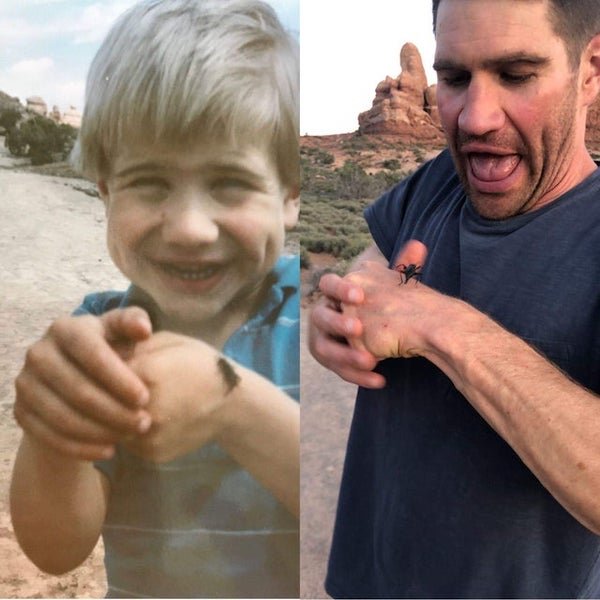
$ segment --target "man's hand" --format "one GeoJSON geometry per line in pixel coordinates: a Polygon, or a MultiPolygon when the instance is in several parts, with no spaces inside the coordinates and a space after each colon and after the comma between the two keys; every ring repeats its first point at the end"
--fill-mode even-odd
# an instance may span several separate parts
{"type": "Polygon", "coordinates": [[[353,338],[359,339],[364,332],[360,320],[349,314],[343,314],[341,309],[342,303],[346,306],[359,306],[365,300],[362,288],[339,276],[331,273],[323,276],[320,281],[319,287],[324,296],[311,311],[309,326],[309,348],[316,360],[348,382],[368,388],[382,388],[385,384],[385,380],[380,374],[372,372],[378,361],[372,354],[361,348],[349,345],[347,340],[353,338]]]}
{"type": "Polygon", "coordinates": [[[223,426],[222,409],[233,398],[237,367],[229,360],[224,368],[219,365],[222,355],[213,347],[201,341],[185,336],[165,331],[157,333],[147,340],[137,344],[128,364],[146,384],[150,392],[150,401],[147,408],[152,417],[152,426],[146,434],[128,439],[124,444],[129,450],[145,459],[158,463],[170,461],[210,442],[216,440],[223,426]]]}
{"type": "Polygon", "coordinates": [[[61,453],[81,460],[95,460],[110,457],[114,451],[114,445],[122,438],[146,431],[151,423],[149,414],[142,407],[147,403],[149,396],[146,386],[124,361],[134,345],[151,336],[151,325],[146,313],[138,307],[111,311],[99,317],[91,316],[64,317],[53,323],[43,338],[28,349],[23,368],[15,381],[16,395],[14,414],[19,425],[32,437],[61,453]]]}
{"type": "MultiPolygon", "coordinates": [[[[371,247],[357,259],[351,273],[342,278],[333,274],[327,274],[319,281],[324,297],[311,312],[309,328],[309,348],[316,360],[349,382],[368,388],[382,388],[385,384],[385,377],[373,371],[379,359],[397,355],[387,331],[377,332],[378,323],[374,322],[378,315],[373,314],[374,308],[371,293],[378,282],[370,280],[369,270],[376,267],[378,275],[384,275],[391,289],[395,291],[400,281],[400,274],[387,268],[385,258],[375,247],[371,247]],[[368,289],[369,298],[365,295],[368,289]]],[[[410,240],[396,259],[396,264],[424,266],[427,250],[420,241],[410,240]]]]}
{"type": "Polygon", "coordinates": [[[377,262],[369,261],[360,262],[357,269],[344,278],[347,283],[359,286],[363,294],[363,300],[360,304],[350,303],[342,303],[342,311],[344,315],[360,321],[362,328],[360,335],[348,338],[350,345],[354,348],[368,352],[379,359],[416,356],[421,354],[422,338],[422,327],[431,322],[431,318],[435,310],[434,303],[442,296],[419,282],[418,277],[407,277],[407,273],[419,273],[425,262],[428,249],[418,240],[411,240],[405,246],[395,261],[396,269],[390,269],[377,262]]]}

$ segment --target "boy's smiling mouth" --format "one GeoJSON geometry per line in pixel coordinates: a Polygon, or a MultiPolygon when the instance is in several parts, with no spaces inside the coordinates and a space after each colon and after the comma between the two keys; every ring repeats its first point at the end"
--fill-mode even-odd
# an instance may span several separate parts
{"type": "Polygon", "coordinates": [[[159,266],[170,275],[188,280],[204,280],[211,277],[220,270],[220,267],[216,265],[181,265],[170,263],[162,263],[159,266]]]}
{"type": "Polygon", "coordinates": [[[200,261],[196,262],[184,261],[160,261],[152,261],[166,287],[175,291],[192,294],[200,294],[209,292],[219,284],[226,270],[224,263],[215,261],[200,261]]]}

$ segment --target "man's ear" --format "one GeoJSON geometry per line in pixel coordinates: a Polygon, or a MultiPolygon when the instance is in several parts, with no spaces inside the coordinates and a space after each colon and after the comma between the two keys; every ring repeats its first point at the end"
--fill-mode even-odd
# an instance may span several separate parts
{"type": "Polygon", "coordinates": [[[582,57],[582,92],[583,104],[588,107],[593,103],[600,93],[600,33],[590,41],[582,57]]]}
{"type": "Polygon", "coordinates": [[[284,212],[284,223],[286,231],[294,228],[298,222],[300,206],[300,191],[298,186],[293,187],[295,188],[290,189],[285,199],[284,212]]]}

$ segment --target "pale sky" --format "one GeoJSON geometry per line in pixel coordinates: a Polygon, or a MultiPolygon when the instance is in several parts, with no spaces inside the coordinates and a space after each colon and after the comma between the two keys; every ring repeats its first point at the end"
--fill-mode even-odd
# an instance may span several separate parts
{"type": "MultiPolygon", "coordinates": [[[[0,90],[12,96],[17,96],[24,105],[27,97],[41,95],[50,109],[56,104],[63,113],[72,104],[81,112],[84,102],[85,80],[89,66],[103,38],[116,18],[138,0],[0,0],[0,90]]],[[[276,10],[285,27],[298,35],[299,23],[298,0],[267,0],[276,10]]]]}
{"type": "MultiPolygon", "coordinates": [[[[414,42],[421,52],[430,83],[435,83],[435,76],[429,67],[433,63],[434,43],[431,31],[431,5],[429,0],[268,0],[276,9],[286,28],[300,35],[301,57],[301,112],[300,133],[316,135],[356,131],[358,113],[370,109],[377,83],[389,75],[395,78],[399,73],[399,51],[405,42],[414,42]]],[[[86,72],[101,41],[116,17],[137,0],[0,0],[0,90],[17,97],[24,103],[26,98],[33,95],[42,96],[50,109],[56,104],[63,113],[72,104],[82,111],[86,72]]]]}
{"type": "Polygon", "coordinates": [[[301,0],[300,7],[301,89],[301,134],[318,135],[352,132],[358,128],[358,113],[370,109],[377,84],[388,75],[395,78],[400,73],[399,56],[402,45],[411,41],[419,48],[430,84],[437,82],[432,67],[435,52],[430,0],[301,0]]]}

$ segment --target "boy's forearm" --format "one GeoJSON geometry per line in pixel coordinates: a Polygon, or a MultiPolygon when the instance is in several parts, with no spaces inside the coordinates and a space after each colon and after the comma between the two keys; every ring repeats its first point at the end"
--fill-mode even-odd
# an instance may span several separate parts
{"type": "Polygon", "coordinates": [[[235,366],[240,378],[236,386],[230,392],[232,397],[223,410],[221,417],[223,425],[216,440],[226,452],[278,498],[292,514],[299,517],[299,446],[300,412],[299,405],[271,382],[254,372],[235,366]]]}
{"type": "Polygon", "coordinates": [[[16,536],[24,552],[41,570],[54,574],[62,574],[76,567],[86,559],[97,543],[105,516],[108,485],[103,476],[90,462],[76,460],[60,454],[24,434],[15,462],[10,492],[11,515],[16,536]]]}

